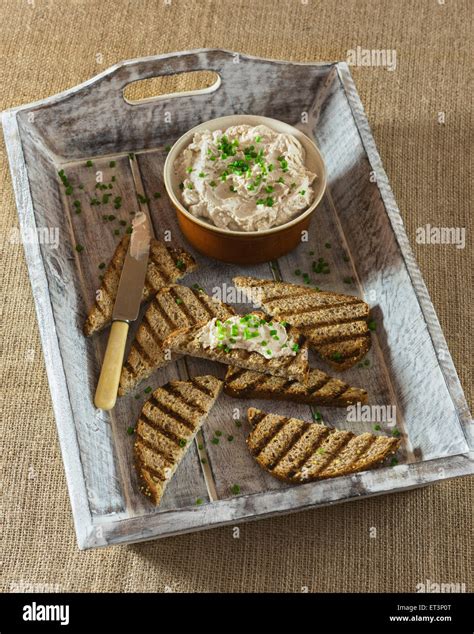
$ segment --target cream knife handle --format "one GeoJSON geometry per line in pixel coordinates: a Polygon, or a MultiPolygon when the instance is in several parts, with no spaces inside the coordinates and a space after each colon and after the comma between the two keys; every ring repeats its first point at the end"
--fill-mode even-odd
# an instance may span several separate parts
{"type": "Polygon", "coordinates": [[[112,324],[95,396],[94,403],[97,408],[105,410],[109,410],[113,408],[116,402],[117,394],[123,361],[126,342],[129,326],[128,322],[120,321],[114,321],[112,324]]]}

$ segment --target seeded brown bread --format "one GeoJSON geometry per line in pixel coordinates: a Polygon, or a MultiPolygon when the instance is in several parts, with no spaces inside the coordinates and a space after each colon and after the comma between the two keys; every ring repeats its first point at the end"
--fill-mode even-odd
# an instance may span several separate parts
{"type": "MultiPolygon", "coordinates": [[[[299,346],[298,352],[293,356],[285,356],[271,359],[267,359],[262,355],[254,351],[250,352],[242,349],[233,349],[228,352],[221,349],[204,348],[199,340],[199,335],[205,323],[192,328],[179,330],[169,336],[163,345],[173,352],[217,361],[225,364],[283,377],[295,379],[303,383],[305,382],[309,371],[307,345],[301,333],[289,328],[288,333],[299,346]]],[[[263,313],[253,313],[263,319],[263,313]]]]}
{"type": "Polygon", "coordinates": [[[236,287],[240,288],[258,305],[271,315],[290,324],[302,332],[307,338],[308,342],[331,367],[338,370],[344,370],[355,365],[370,349],[371,341],[367,321],[369,314],[369,304],[354,296],[314,290],[306,286],[249,277],[237,277],[233,280],[236,287]]]}
{"type": "Polygon", "coordinates": [[[130,351],[122,369],[118,395],[124,395],[137,386],[139,382],[150,376],[157,369],[167,364],[171,358],[164,346],[164,342],[167,337],[184,326],[189,327],[213,318],[225,319],[235,313],[230,306],[208,296],[205,292],[178,285],[173,285],[162,289],[153,297],[133,340],[130,351]]]}
{"type": "Polygon", "coordinates": [[[222,388],[222,381],[211,375],[195,377],[188,381],[172,381],[155,390],[150,399],[145,402],[136,426],[136,439],[134,445],[137,472],[139,477],[141,492],[151,500],[155,505],[159,505],[166,487],[191,444],[196,434],[206,419],[222,388]]]}
{"type": "MultiPolygon", "coordinates": [[[[171,247],[164,242],[152,239],[150,245],[150,251],[145,282],[142,297],[142,303],[146,301],[162,288],[174,283],[196,268],[196,263],[193,257],[183,249],[171,247]]],[[[110,323],[121,273],[129,244],[130,236],[126,234],[119,243],[103,276],[102,283],[97,295],[95,303],[88,316],[83,328],[84,334],[88,336],[100,331],[110,323]]]]}
{"type": "Polygon", "coordinates": [[[308,376],[304,384],[294,380],[235,367],[230,367],[227,372],[224,385],[224,391],[229,395],[236,398],[258,398],[276,400],[282,400],[339,407],[344,407],[354,403],[367,403],[367,392],[361,388],[353,387],[338,379],[330,376],[318,369],[310,369],[308,376]]]}
{"type": "Polygon", "coordinates": [[[273,476],[290,483],[301,483],[346,475],[373,468],[380,464],[389,456],[396,452],[400,444],[400,439],[366,433],[356,435],[350,431],[338,430],[318,424],[268,413],[249,407],[248,417],[252,430],[247,439],[248,448],[260,466],[273,476]]]}

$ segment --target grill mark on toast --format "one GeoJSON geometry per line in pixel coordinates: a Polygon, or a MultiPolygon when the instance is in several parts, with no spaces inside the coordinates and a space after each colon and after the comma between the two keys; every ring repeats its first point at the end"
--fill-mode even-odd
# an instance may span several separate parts
{"type": "MultiPolygon", "coordinates": [[[[354,454],[351,459],[347,464],[346,467],[348,470],[367,454],[370,448],[376,441],[377,437],[372,434],[367,440],[361,453],[359,454],[354,454]]],[[[328,471],[331,471],[331,467],[341,459],[341,456],[351,441],[356,440],[361,436],[355,436],[350,439],[337,453],[324,467],[321,472],[322,475],[328,471]]]]}
{"type": "Polygon", "coordinates": [[[330,382],[332,378],[328,375],[327,375],[323,378],[313,386],[309,387],[309,385],[306,389],[307,394],[310,395],[314,395],[330,382]]]}
{"type": "MultiPolygon", "coordinates": [[[[155,331],[150,321],[146,311],[143,317],[142,324],[144,329],[157,347],[161,349],[163,341],[155,331]]],[[[139,330],[136,337],[138,339],[139,330]]]]}
{"type": "MultiPolygon", "coordinates": [[[[276,459],[268,464],[267,466],[271,471],[275,468],[304,434],[308,429],[302,424],[299,429],[292,435],[290,443],[276,459]]],[[[286,424],[285,422],[280,431],[284,431],[286,424]]],[[[265,447],[261,450],[263,451],[265,447]]],[[[268,442],[267,447],[269,443],[268,442]]]]}
{"type": "Polygon", "coordinates": [[[336,333],[334,334],[323,338],[323,335],[319,335],[317,343],[309,333],[307,337],[314,341],[314,345],[321,346],[328,345],[334,343],[340,343],[360,338],[365,337],[365,333],[351,333],[341,334],[336,333]]]}
{"type": "Polygon", "coordinates": [[[252,428],[255,428],[267,415],[265,412],[257,410],[255,414],[253,414],[251,418],[249,414],[250,413],[247,413],[249,421],[252,426],[252,428]]]}
{"type": "Polygon", "coordinates": [[[162,306],[159,301],[159,294],[154,297],[153,301],[153,305],[162,318],[172,331],[177,330],[179,327],[172,320],[162,306]]]}
{"type": "Polygon", "coordinates": [[[170,287],[168,292],[171,297],[175,302],[178,308],[184,316],[188,324],[192,325],[196,323],[196,320],[186,304],[179,296],[174,287],[170,287]],[[182,301],[178,302],[175,300],[179,299],[182,301]]]}
{"type": "Polygon", "coordinates": [[[162,449],[152,443],[141,436],[139,436],[139,442],[144,446],[151,450],[153,452],[161,456],[173,466],[176,464],[176,460],[162,449]]]}
{"type": "MultiPolygon", "coordinates": [[[[294,465],[288,473],[288,477],[293,478],[295,475],[301,468],[311,457],[317,450],[325,441],[331,433],[331,429],[327,427],[327,431],[321,430],[321,434],[311,441],[302,453],[302,456],[296,461],[295,461],[294,465]]],[[[301,437],[310,429],[307,428],[301,437]]],[[[282,458],[276,466],[281,463],[283,459],[282,458]]]]}
{"type": "Polygon", "coordinates": [[[187,405],[189,407],[197,410],[201,414],[206,414],[207,409],[201,406],[201,404],[187,398],[175,387],[169,383],[162,386],[161,389],[170,394],[187,405]]]}
{"type": "MultiPolygon", "coordinates": [[[[267,377],[265,374],[261,374],[261,376],[257,377],[252,381],[248,381],[245,387],[241,389],[243,390],[238,389],[243,393],[247,393],[252,391],[256,387],[260,384],[265,383],[263,382],[267,381],[267,377]]],[[[232,387],[232,381],[234,381],[234,378],[232,378],[230,383],[227,384],[232,387]]],[[[246,372],[244,369],[242,373],[240,376],[246,372]]]]}
{"type": "Polygon", "coordinates": [[[133,344],[134,347],[142,359],[150,366],[154,365],[154,361],[153,359],[140,341],[136,338],[133,344]]]}
{"type": "MultiPolygon", "coordinates": [[[[257,458],[263,450],[286,424],[289,420],[289,417],[280,416],[276,422],[274,429],[269,430],[268,434],[262,438],[258,440],[256,448],[251,449],[252,454],[257,458]],[[263,443],[261,447],[259,443],[263,443]]],[[[266,415],[255,425],[254,429],[255,435],[258,433],[258,428],[265,419],[267,415],[266,415]]]]}
{"type": "MultiPolygon", "coordinates": [[[[166,479],[164,479],[162,474],[161,474],[156,470],[152,467],[147,465],[142,461],[140,457],[136,457],[136,464],[139,470],[140,471],[144,470],[148,472],[156,478],[162,483],[166,483],[166,479]]],[[[141,475],[142,479],[143,477],[140,472],[140,477],[141,475]]]]}
{"type": "MultiPolygon", "coordinates": [[[[320,453],[321,459],[315,474],[316,476],[326,469],[327,467],[344,448],[354,436],[351,432],[343,431],[341,429],[339,437],[341,444],[337,447],[335,455],[320,453]],[[341,435],[345,433],[346,435],[341,435]]],[[[338,430],[333,430],[325,439],[320,448],[324,449],[323,445],[335,438],[338,433],[338,430]]],[[[313,465],[309,464],[315,452],[313,452],[309,459],[302,465],[298,471],[299,472],[306,467],[309,471],[313,465]]],[[[302,479],[304,482],[304,477],[302,479]]]]}
{"type": "Polygon", "coordinates": [[[199,290],[191,289],[196,299],[205,311],[209,316],[211,318],[215,317],[217,311],[213,308],[210,307],[205,300],[204,301],[203,295],[199,290]]]}
{"type": "Polygon", "coordinates": [[[184,426],[192,432],[194,432],[195,428],[192,422],[185,418],[180,414],[176,412],[171,408],[157,400],[157,399],[153,394],[149,401],[150,405],[164,414],[170,418],[173,418],[184,426]]]}
{"type": "MultiPolygon", "coordinates": [[[[142,422],[161,434],[173,442],[178,446],[180,446],[180,440],[184,439],[175,434],[170,430],[164,428],[157,422],[148,417],[147,414],[142,411],[138,422],[142,421],[142,422]]],[[[138,436],[141,437],[141,435],[138,436]]]]}
{"type": "Polygon", "coordinates": [[[201,384],[194,378],[193,378],[189,380],[195,388],[202,393],[211,398],[214,398],[215,395],[213,391],[209,389],[205,386],[201,384]]]}

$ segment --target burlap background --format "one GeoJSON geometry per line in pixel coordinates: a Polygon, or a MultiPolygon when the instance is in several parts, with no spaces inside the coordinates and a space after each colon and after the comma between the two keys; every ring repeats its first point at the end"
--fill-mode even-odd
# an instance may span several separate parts
{"type": "MultiPolygon", "coordinates": [[[[341,1],[303,0],[172,0],[169,6],[162,0],[2,0],[0,8],[2,76],[0,109],[43,98],[84,81],[119,60],[157,53],[201,47],[221,47],[271,58],[302,60],[345,60],[349,48],[397,49],[397,68],[393,73],[381,68],[352,69],[381,154],[468,398],[472,397],[471,364],[472,262],[470,237],[469,180],[470,119],[465,90],[469,59],[469,0],[396,0],[341,1]],[[463,251],[451,246],[422,246],[415,243],[415,227],[425,225],[467,227],[468,244],[463,251]],[[438,124],[438,112],[445,112],[445,125],[438,124]]],[[[1,590],[35,585],[74,591],[175,591],[300,591],[304,585],[312,591],[413,591],[418,582],[428,580],[471,584],[472,480],[462,479],[406,493],[241,525],[240,539],[234,539],[230,527],[138,545],[85,552],[77,550],[29,282],[22,247],[9,244],[8,235],[18,222],[2,143],[2,194],[0,229],[2,238],[1,297],[1,505],[1,590]],[[371,526],[378,530],[375,539],[370,537],[371,526]]]]}

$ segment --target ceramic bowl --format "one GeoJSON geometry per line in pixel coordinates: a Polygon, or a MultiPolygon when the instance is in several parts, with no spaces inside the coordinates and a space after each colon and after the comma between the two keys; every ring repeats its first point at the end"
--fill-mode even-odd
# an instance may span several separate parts
{"type": "Polygon", "coordinates": [[[300,244],[303,230],[307,230],[312,216],[322,199],[326,186],[326,172],[324,162],[316,145],[306,135],[296,128],[280,121],[266,117],[250,115],[230,115],[205,122],[191,129],[178,139],[169,151],[164,168],[164,183],[169,197],[175,207],[180,228],[189,243],[204,255],[229,263],[252,264],[274,260],[290,251],[300,244]],[[253,126],[265,125],[277,132],[293,135],[299,140],[306,152],[305,162],[308,168],[318,175],[313,184],[315,192],[314,200],[310,206],[290,221],[282,225],[261,231],[235,231],[216,227],[203,218],[197,218],[188,211],[181,201],[179,185],[180,180],[175,172],[174,166],[177,158],[191,142],[195,133],[202,130],[225,129],[229,127],[244,124],[253,126]]]}

